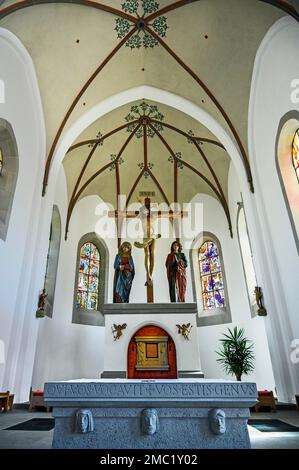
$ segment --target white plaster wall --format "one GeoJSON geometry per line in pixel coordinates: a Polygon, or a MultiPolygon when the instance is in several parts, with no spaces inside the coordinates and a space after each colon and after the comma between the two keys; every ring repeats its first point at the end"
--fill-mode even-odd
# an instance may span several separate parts
{"type": "Polygon", "coordinates": [[[45,133],[41,102],[33,64],[29,55],[18,39],[5,29],[0,28],[0,78],[4,84],[4,92],[0,104],[0,117],[10,122],[16,137],[19,157],[19,171],[6,241],[0,240],[0,339],[4,342],[6,363],[0,365],[0,389],[11,390],[15,395],[17,400],[28,399],[37,330],[35,315],[38,296],[38,268],[35,264],[35,255],[39,255],[37,240],[38,232],[38,222],[41,206],[41,183],[45,154],[45,133]]]}
{"type": "Polygon", "coordinates": [[[298,294],[299,260],[288,214],[280,184],[276,166],[275,144],[280,120],[289,111],[299,109],[299,103],[291,100],[291,95],[294,90],[291,86],[293,80],[299,78],[299,62],[293,59],[298,56],[299,38],[298,22],[286,16],[274,24],[264,39],[257,54],[254,68],[249,109],[249,153],[254,179],[256,212],[250,215],[251,221],[249,228],[252,232],[257,255],[257,265],[264,292],[266,304],[269,314],[265,321],[277,387],[280,399],[284,401],[292,401],[299,388],[299,365],[292,363],[290,358],[292,340],[299,337],[298,294]],[[254,224],[261,229],[252,230],[254,224]]]}
{"type": "Polygon", "coordinates": [[[254,372],[247,376],[243,376],[243,380],[247,379],[256,382],[259,389],[267,389],[274,390],[275,386],[263,320],[262,318],[252,319],[246,288],[245,280],[236,232],[237,203],[240,199],[240,193],[238,187],[238,177],[231,163],[229,178],[229,201],[235,238],[230,237],[226,218],[223,210],[218,201],[207,195],[197,195],[196,200],[203,203],[203,216],[204,230],[213,233],[219,240],[221,245],[225,270],[229,300],[232,318],[232,322],[222,325],[199,327],[198,332],[201,366],[206,378],[222,378],[227,379],[232,377],[228,377],[217,362],[217,356],[215,352],[220,346],[219,340],[227,329],[235,327],[244,328],[248,338],[253,341],[256,359],[254,372]]]}
{"type": "Polygon", "coordinates": [[[61,166],[56,186],[54,203],[58,206],[62,221],[62,234],[52,319],[47,317],[39,319],[40,325],[34,367],[32,383],[33,388],[43,388],[46,381],[55,380],[98,377],[99,372],[103,369],[104,351],[104,328],[100,327],[81,325],[72,323],[73,300],[76,270],[77,249],[79,240],[85,233],[94,232],[97,219],[95,215],[95,208],[101,200],[96,196],[86,198],[79,202],[74,211],[67,242],[64,238],[64,234],[67,209],[67,200],[66,183],[64,170],[61,166]]]}

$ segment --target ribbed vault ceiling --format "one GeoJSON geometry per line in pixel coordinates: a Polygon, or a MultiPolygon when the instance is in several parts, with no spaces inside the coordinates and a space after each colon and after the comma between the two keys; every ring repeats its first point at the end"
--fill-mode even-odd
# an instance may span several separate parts
{"type": "MultiPolygon", "coordinates": [[[[273,23],[283,15],[290,14],[298,20],[297,14],[288,1],[246,0],[185,0],[173,2],[169,0],[128,0],[99,2],[69,1],[30,0],[21,2],[5,1],[0,10],[0,26],[8,29],[18,36],[31,55],[36,69],[43,105],[46,125],[48,156],[44,180],[44,191],[50,175],[51,161],[61,137],[78,118],[95,105],[113,94],[145,84],[169,91],[187,98],[211,114],[233,137],[239,149],[251,189],[253,185],[247,151],[248,108],[251,78],[256,52],[264,36],[273,23]]],[[[91,147],[81,146],[68,153],[64,162],[66,171],[70,202],[89,194],[99,194],[104,199],[114,203],[117,191],[128,194],[141,169],[138,165],[142,163],[155,175],[141,176],[139,183],[145,189],[155,183],[158,197],[171,202],[174,198],[187,202],[198,190],[213,195],[225,203],[227,196],[227,181],[229,158],[223,149],[210,143],[200,144],[206,155],[209,164],[198,157],[199,151],[181,135],[164,126],[162,139],[157,135],[149,139],[147,162],[144,161],[144,138],[132,137],[115,169],[108,168],[90,182],[78,196],[78,191],[102,166],[109,163],[111,155],[118,155],[120,144],[128,138],[128,131],[124,129],[105,141],[103,146],[97,145],[85,172],[76,184],[91,147]],[[184,165],[178,169],[179,179],[175,196],[173,168],[177,165],[168,161],[170,152],[163,141],[163,137],[175,153],[181,152],[182,157],[195,171],[184,165]],[[119,181],[115,176],[119,168],[119,181]]],[[[148,103],[157,106],[167,122],[186,132],[191,129],[200,137],[215,139],[209,132],[184,114],[157,103],[148,103]]],[[[121,125],[130,110],[128,106],[113,111],[88,128],[78,140],[94,139],[99,131],[103,135],[121,125]]],[[[136,198],[137,185],[131,196],[136,198]]]]}
{"type": "Polygon", "coordinates": [[[126,194],[129,202],[136,202],[140,191],[155,191],[155,202],[178,203],[182,204],[190,201],[195,194],[202,192],[218,198],[226,210],[227,192],[227,179],[230,160],[224,148],[207,129],[189,116],[168,106],[148,100],[139,100],[129,105],[123,106],[105,115],[90,126],[82,133],[66,155],[64,162],[68,185],[69,202],[72,209],[74,203],[87,195],[97,194],[106,201],[116,206],[118,194],[126,194]]]}

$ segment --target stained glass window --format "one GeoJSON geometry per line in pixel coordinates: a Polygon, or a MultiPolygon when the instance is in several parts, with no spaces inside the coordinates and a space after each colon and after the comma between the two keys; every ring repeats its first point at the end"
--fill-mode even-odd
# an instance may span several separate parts
{"type": "Polygon", "coordinates": [[[223,277],[221,263],[219,254],[219,250],[215,242],[209,240],[202,244],[202,245],[199,249],[199,263],[201,284],[203,303],[203,308],[206,310],[211,310],[216,308],[225,307],[225,299],[223,277]]]}
{"type": "Polygon", "coordinates": [[[98,302],[99,273],[100,256],[97,247],[93,243],[87,242],[81,247],[80,254],[79,275],[78,279],[77,302],[77,308],[92,310],[97,310],[98,302]]]}
{"type": "Polygon", "coordinates": [[[292,152],[293,162],[294,167],[298,181],[299,183],[299,129],[298,129],[295,134],[295,136],[293,140],[293,148],[292,152]]]}

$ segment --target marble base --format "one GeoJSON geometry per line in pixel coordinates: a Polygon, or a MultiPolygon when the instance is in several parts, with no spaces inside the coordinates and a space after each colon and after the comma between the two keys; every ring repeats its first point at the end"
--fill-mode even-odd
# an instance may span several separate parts
{"type": "Polygon", "coordinates": [[[55,425],[52,448],[87,448],[110,449],[220,449],[250,448],[250,443],[247,426],[249,408],[257,403],[257,393],[256,384],[252,383],[228,382],[199,379],[155,380],[121,380],[104,379],[91,381],[54,382],[45,384],[45,401],[48,406],[53,406],[53,415],[55,419],[55,425]],[[222,434],[215,434],[210,418],[212,409],[220,409],[224,412],[226,431],[222,434]],[[157,418],[157,428],[153,434],[146,434],[144,428],[143,409],[155,410],[157,418]],[[78,414],[82,410],[88,410],[92,420],[91,432],[78,431],[78,414]]]}

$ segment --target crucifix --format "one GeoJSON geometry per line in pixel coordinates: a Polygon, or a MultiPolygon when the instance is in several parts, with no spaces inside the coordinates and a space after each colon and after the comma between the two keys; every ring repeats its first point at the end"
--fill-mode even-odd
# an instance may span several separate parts
{"type": "Polygon", "coordinates": [[[153,280],[154,261],[155,251],[155,240],[161,238],[161,234],[154,234],[154,225],[157,218],[166,218],[174,220],[180,218],[187,217],[188,213],[183,211],[176,212],[172,210],[166,211],[160,211],[154,208],[155,204],[152,203],[150,197],[145,197],[144,202],[138,211],[108,211],[108,217],[115,217],[118,221],[127,218],[132,218],[139,217],[141,221],[143,230],[143,241],[134,243],[135,247],[144,249],[145,260],[146,280],[145,285],[147,288],[147,303],[154,303],[153,280]]]}

